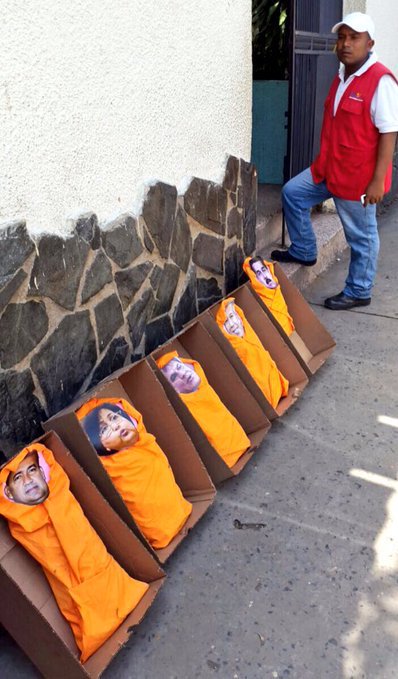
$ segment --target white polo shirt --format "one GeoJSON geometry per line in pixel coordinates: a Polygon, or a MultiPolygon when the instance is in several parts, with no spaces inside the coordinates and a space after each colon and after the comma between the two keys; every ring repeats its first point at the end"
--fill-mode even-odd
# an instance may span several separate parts
{"type": "MultiPolygon", "coordinates": [[[[384,133],[398,131],[398,85],[394,79],[388,75],[384,75],[380,79],[371,102],[370,112],[372,121],[380,133],[384,133]]],[[[340,82],[336,94],[334,104],[334,115],[335,115],[341,99],[348,86],[352,83],[355,78],[361,75],[369,69],[373,64],[377,62],[377,55],[373,50],[364,65],[344,82],[345,66],[341,63],[339,73],[340,82]]]]}

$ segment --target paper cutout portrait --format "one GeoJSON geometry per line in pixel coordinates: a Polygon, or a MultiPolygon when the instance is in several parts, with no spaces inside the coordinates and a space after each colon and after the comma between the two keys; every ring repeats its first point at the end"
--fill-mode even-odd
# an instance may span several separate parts
{"type": "Polygon", "coordinates": [[[183,362],[179,357],[175,356],[162,368],[162,372],[178,394],[188,394],[197,391],[200,385],[201,381],[200,377],[197,373],[194,364],[187,362],[183,362]]]}
{"type": "Polygon", "coordinates": [[[173,350],[155,361],[174,389],[176,380],[171,380],[176,364],[176,360],[192,373],[192,368],[200,381],[196,387],[184,392],[176,390],[179,395],[202,430],[210,443],[227,465],[231,468],[250,446],[250,441],[239,423],[226,407],[210,385],[200,364],[192,359],[180,358],[177,352],[173,350]]]}
{"type": "Polygon", "coordinates": [[[259,255],[254,257],[247,257],[244,262],[243,268],[249,279],[253,289],[267,307],[286,333],[289,336],[295,329],[292,317],[290,315],[277,278],[274,272],[274,266],[272,262],[264,261],[259,255]]]}
{"type": "Polygon", "coordinates": [[[269,353],[264,347],[257,335],[247,320],[241,308],[235,304],[235,299],[231,297],[225,299],[221,302],[216,315],[216,322],[231,345],[271,405],[275,408],[282,397],[287,395],[289,386],[288,380],[282,375],[269,353]],[[229,331],[239,329],[239,333],[229,331]],[[238,323],[235,317],[239,319],[238,323]]]}
{"type": "Polygon", "coordinates": [[[192,511],[192,504],[185,499],[175,479],[167,458],[157,443],[155,437],[146,431],[141,414],[126,400],[118,398],[97,399],[93,397],[76,412],[78,419],[99,456],[100,460],[143,535],[155,549],[165,548],[179,532],[186,522],[192,511]]]}
{"type": "Polygon", "coordinates": [[[148,589],[148,584],[131,578],[107,551],[105,546],[85,516],[79,504],[69,489],[69,478],[55,459],[50,449],[37,443],[27,447],[0,470],[0,481],[3,491],[0,495],[0,512],[8,521],[11,534],[42,567],[62,613],[71,626],[77,645],[81,653],[81,662],[85,662],[112,634],[135,607],[148,589]],[[23,503],[8,497],[7,487],[23,469],[27,472],[25,462],[27,458],[35,459],[36,455],[45,462],[48,472],[47,481],[49,493],[39,504],[23,503]]]}
{"type": "Polygon", "coordinates": [[[240,314],[238,313],[237,308],[234,302],[234,298],[229,298],[222,304],[222,313],[217,321],[220,326],[220,323],[224,332],[227,336],[234,336],[242,339],[245,335],[245,328],[240,314]]]}
{"type": "Polygon", "coordinates": [[[44,469],[44,464],[39,458],[39,454],[36,450],[32,450],[20,463],[15,472],[9,472],[4,488],[4,493],[7,498],[13,502],[32,506],[40,504],[46,500],[49,494],[49,489],[44,469]]]}

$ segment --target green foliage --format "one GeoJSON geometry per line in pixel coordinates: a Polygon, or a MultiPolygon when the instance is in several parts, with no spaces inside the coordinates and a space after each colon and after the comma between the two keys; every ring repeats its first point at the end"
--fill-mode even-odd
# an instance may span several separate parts
{"type": "Polygon", "coordinates": [[[287,13],[289,0],[253,0],[252,13],[253,72],[253,78],[257,80],[284,80],[288,78],[288,46],[287,13]]]}

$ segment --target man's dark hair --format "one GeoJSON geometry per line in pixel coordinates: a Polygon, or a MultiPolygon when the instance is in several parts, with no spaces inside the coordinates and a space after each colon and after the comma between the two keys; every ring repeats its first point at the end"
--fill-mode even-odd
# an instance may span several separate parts
{"type": "Polygon", "coordinates": [[[257,255],[253,257],[249,260],[249,263],[250,267],[253,271],[253,266],[252,266],[255,262],[259,262],[264,265],[264,261],[262,257],[258,255],[257,255]]]}

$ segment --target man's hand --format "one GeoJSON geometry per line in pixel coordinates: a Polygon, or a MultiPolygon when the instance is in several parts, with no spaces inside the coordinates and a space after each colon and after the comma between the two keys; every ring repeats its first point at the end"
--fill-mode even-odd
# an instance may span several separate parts
{"type": "Polygon", "coordinates": [[[384,181],[388,167],[392,159],[394,151],[397,136],[397,132],[391,132],[387,133],[381,133],[379,137],[377,156],[375,171],[372,179],[366,190],[366,197],[363,203],[365,207],[369,204],[375,204],[380,202],[384,195],[384,181]]]}
{"type": "Polygon", "coordinates": [[[383,198],[384,194],[384,180],[379,180],[373,179],[368,186],[366,190],[366,195],[363,205],[364,203],[365,208],[368,204],[376,204],[380,202],[383,198]]]}

